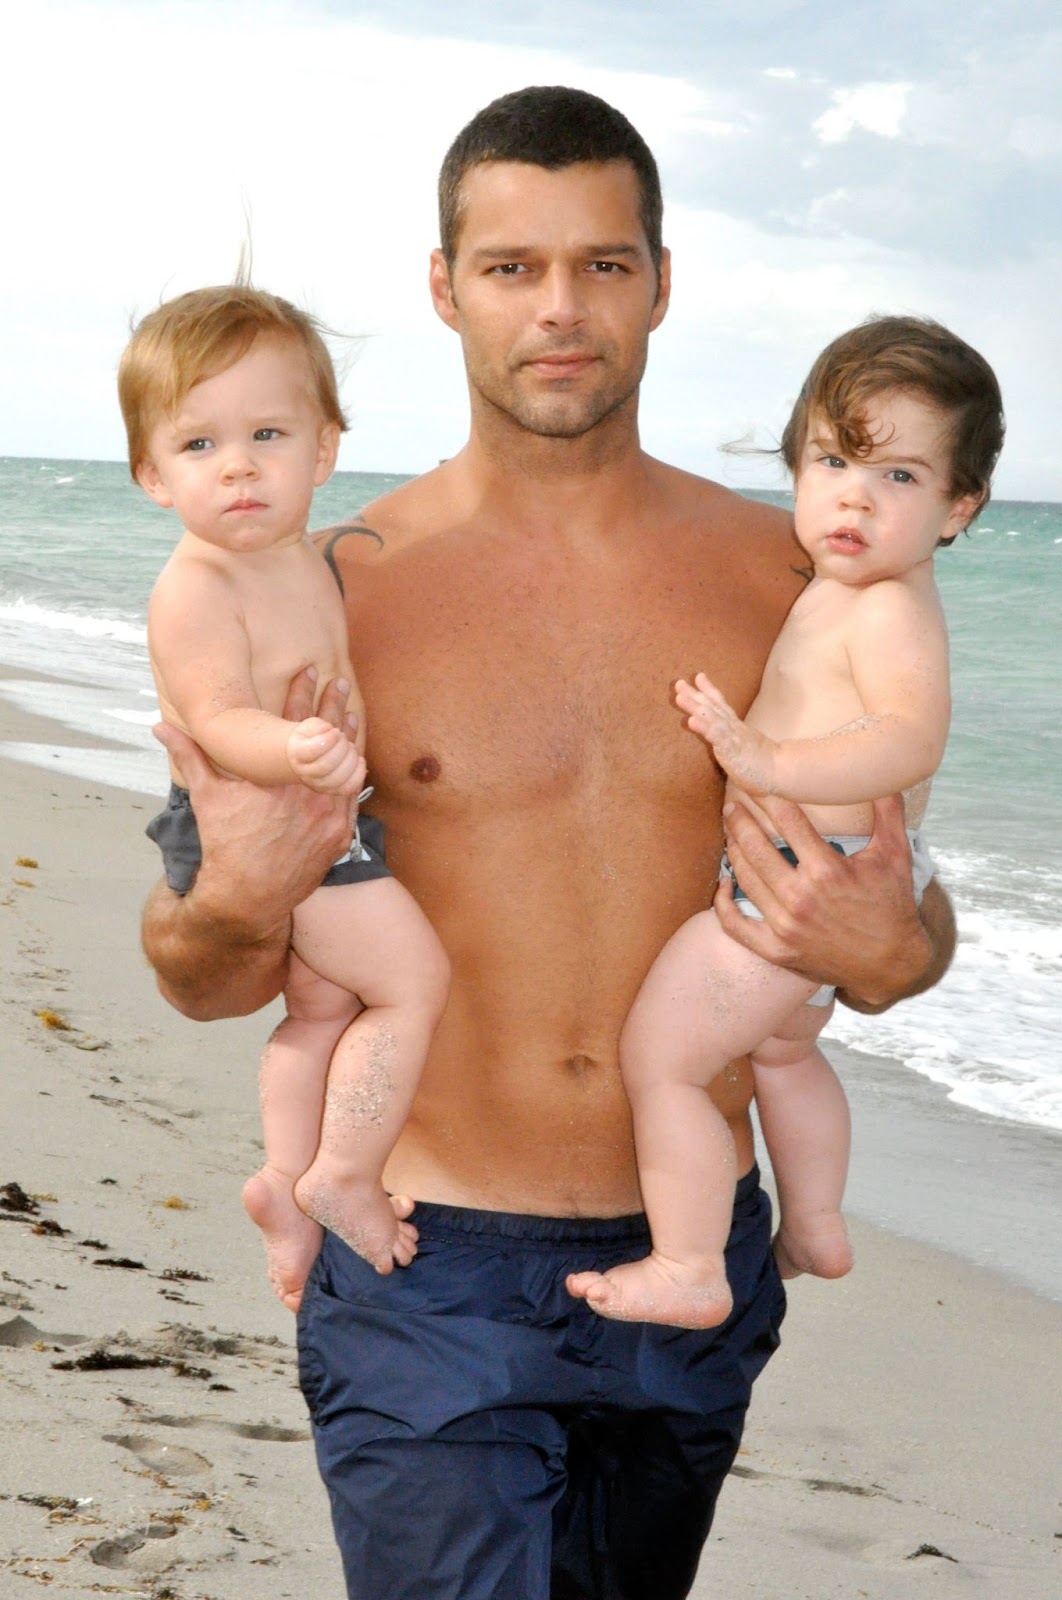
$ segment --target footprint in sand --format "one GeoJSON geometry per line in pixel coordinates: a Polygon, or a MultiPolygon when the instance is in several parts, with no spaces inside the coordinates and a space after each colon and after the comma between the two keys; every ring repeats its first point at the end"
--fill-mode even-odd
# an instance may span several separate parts
{"type": "MultiPolygon", "coordinates": [[[[299,1443],[308,1442],[312,1436],[308,1429],[285,1427],[269,1423],[238,1423],[203,1414],[179,1415],[168,1413],[151,1413],[141,1410],[137,1420],[146,1425],[176,1429],[207,1428],[230,1433],[242,1438],[270,1442],[299,1443]]],[[[124,1444],[126,1448],[132,1448],[127,1439],[108,1436],[108,1441],[124,1444]]],[[[146,1439],[146,1435],[133,1436],[139,1441],[146,1439]]]]}
{"type": "Polygon", "coordinates": [[[105,1442],[115,1444],[131,1452],[139,1462],[150,1470],[166,1476],[192,1476],[212,1471],[212,1465],[207,1458],[185,1447],[169,1445],[146,1434],[114,1435],[103,1435],[105,1442]]]}
{"type": "Polygon", "coordinates": [[[115,1538],[105,1540],[89,1550],[90,1559],[94,1564],[111,1569],[119,1569],[134,1565],[140,1567],[147,1565],[154,1567],[172,1564],[167,1551],[161,1561],[153,1559],[156,1552],[149,1550],[147,1561],[136,1559],[136,1553],[147,1550],[148,1541],[168,1540],[174,1537],[178,1530],[173,1524],[162,1522],[152,1522],[146,1526],[115,1538]]]}

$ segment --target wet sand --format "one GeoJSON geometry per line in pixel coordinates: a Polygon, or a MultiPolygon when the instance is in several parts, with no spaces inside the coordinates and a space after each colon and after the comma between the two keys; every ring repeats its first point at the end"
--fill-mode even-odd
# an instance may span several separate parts
{"type": "MultiPolygon", "coordinates": [[[[179,1018],[161,1003],[137,946],[137,909],[157,864],[141,833],[156,800],[6,759],[0,762],[0,993],[5,1069],[0,1076],[0,1422],[0,1594],[118,1595],[164,1600],[340,1600],[343,1588],[294,1369],[293,1320],[270,1296],[257,1237],[239,1207],[240,1182],[260,1160],[254,1071],[268,1016],[202,1027],[179,1018]]],[[[917,1596],[1047,1600],[1060,1592],[1055,1498],[1062,1307],[976,1262],[1006,1259],[987,1222],[1002,1208],[1020,1234],[1018,1275],[1050,1292],[1059,1222],[1042,1214],[1054,1136],[970,1124],[951,1107],[916,1116],[894,1069],[857,1062],[855,1202],[866,1216],[930,1217],[924,1238],[950,1241],[952,1254],[854,1220],[858,1269],[841,1284],[795,1283],[783,1348],[759,1384],[744,1448],[724,1496],[694,1593],[698,1600],[902,1600],[917,1596]]],[[[0,702],[0,738],[46,743],[57,730],[0,702]]]]}

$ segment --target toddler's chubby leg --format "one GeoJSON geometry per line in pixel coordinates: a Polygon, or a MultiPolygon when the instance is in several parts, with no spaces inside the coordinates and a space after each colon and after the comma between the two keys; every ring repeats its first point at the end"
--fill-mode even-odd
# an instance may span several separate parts
{"type": "Polygon", "coordinates": [[[383,1185],[384,1166],[409,1112],[434,1030],[445,1006],[449,982],[449,964],[435,933],[414,900],[396,880],[389,878],[359,884],[322,888],[295,910],[293,944],[297,953],[313,970],[357,996],[364,1007],[343,1031],[335,1045],[328,1069],[319,1144],[295,1186],[295,1200],[306,1215],[336,1234],[382,1274],[409,1263],[416,1250],[416,1231],[406,1220],[413,1203],[389,1196],[383,1185]]]}
{"type": "Polygon", "coordinates": [[[852,1252],[841,1208],[847,1171],[850,1139],[850,1116],[845,1092],[829,1063],[814,1043],[833,1009],[803,1005],[751,1053],[758,1112],[779,1195],[780,1221],[773,1248],[782,1277],[794,1277],[804,1272],[826,1278],[843,1277],[852,1267],[852,1252]]]}
{"type": "Polygon", "coordinates": [[[735,1176],[734,1148],[727,1124],[707,1092],[711,1081],[813,992],[813,985],[759,959],[727,938],[712,910],[691,918],[672,938],[651,969],[626,1023],[621,1040],[621,1066],[632,1109],[640,1185],[654,1245],[648,1258],[605,1271],[572,1274],[566,1282],[571,1294],[584,1298],[600,1315],[703,1329],[723,1323],[732,1309],[723,1253],[731,1222],[735,1176]]]}
{"type": "Polygon", "coordinates": [[[260,1170],[245,1183],[242,1195],[244,1207],[263,1235],[269,1280],[281,1301],[293,1312],[298,1310],[305,1281],[321,1245],[322,1227],[299,1208],[294,1195],[295,1182],[311,1163],[318,1144],[328,1063],[336,1043],[359,1010],[359,1002],[350,993],[310,971],[292,952],[285,995],[288,1012],[267,1043],[260,1062],[259,1093],[266,1160],[260,1170]]]}

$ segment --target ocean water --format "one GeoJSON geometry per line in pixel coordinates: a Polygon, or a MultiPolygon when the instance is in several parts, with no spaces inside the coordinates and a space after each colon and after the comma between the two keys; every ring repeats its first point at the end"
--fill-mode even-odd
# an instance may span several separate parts
{"type": "MultiPolygon", "coordinates": [[[[956,906],[961,940],[952,970],[938,988],[875,1019],[838,1009],[828,1035],[935,1081],[956,1101],[992,1117],[1062,1129],[1062,833],[1054,784],[1062,768],[1062,654],[1062,505],[999,501],[936,563],[952,638],[954,720],[945,762],[935,783],[928,824],[933,851],[956,906]]],[[[163,795],[168,782],[164,757],[149,734],[157,709],[146,656],[144,617],[151,585],[173,545],[174,523],[132,484],[120,463],[0,459],[0,697],[64,726],[63,745],[0,742],[0,755],[116,786],[163,795]],[[62,683],[9,677],[3,664],[61,679],[62,683]],[[71,742],[71,734],[109,740],[109,750],[71,742]]],[[[316,497],[312,522],[320,527],[342,519],[402,479],[386,475],[337,473],[316,497]]]]}

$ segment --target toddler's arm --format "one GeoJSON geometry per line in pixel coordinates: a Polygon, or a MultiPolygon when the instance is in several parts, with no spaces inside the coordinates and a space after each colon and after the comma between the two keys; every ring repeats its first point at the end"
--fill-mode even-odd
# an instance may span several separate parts
{"type": "Polygon", "coordinates": [[[934,774],[944,753],[950,713],[946,633],[937,614],[911,601],[896,585],[882,583],[863,597],[848,638],[848,656],[853,684],[865,709],[861,718],[814,738],[776,740],[742,722],[706,674],[698,673],[693,686],[681,679],[676,686],[675,701],[688,715],[688,725],[711,744],[719,764],[742,787],[752,793],[780,796],[804,804],[854,804],[905,791],[934,774]]]}
{"type": "MultiPolygon", "coordinates": [[[[166,695],[188,732],[218,767],[235,776],[266,786],[302,782],[321,793],[354,796],[364,787],[365,765],[347,731],[313,715],[295,724],[261,707],[253,673],[249,633],[223,573],[170,567],[156,586],[149,608],[148,630],[152,662],[166,695]]],[[[340,692],[349,692],[349,682],[337,683],[340,692]]]]}

